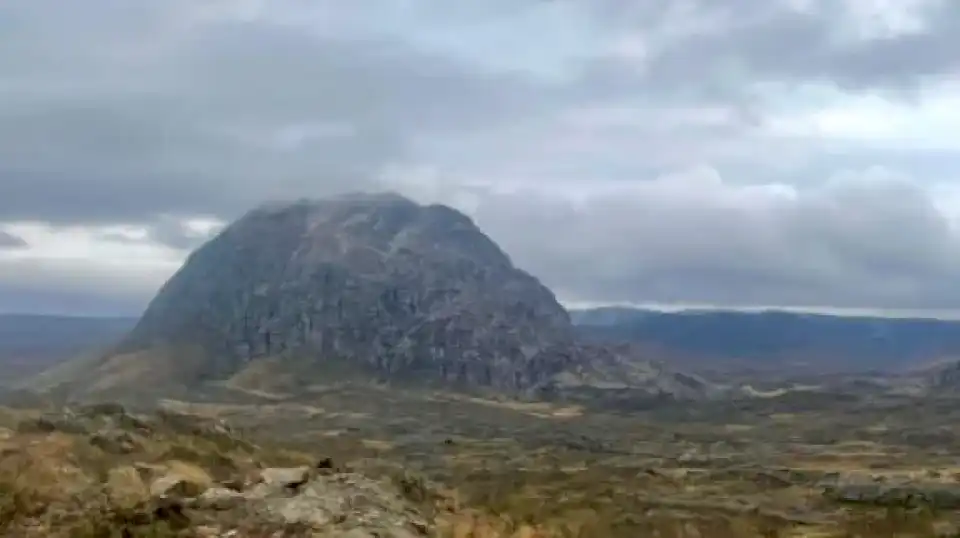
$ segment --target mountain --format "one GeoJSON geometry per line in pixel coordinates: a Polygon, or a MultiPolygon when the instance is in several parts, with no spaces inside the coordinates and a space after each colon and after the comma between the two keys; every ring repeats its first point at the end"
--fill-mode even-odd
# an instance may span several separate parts
{"type": "Polygon", "coordinates": [[[96,391],[143,386],[189,386],[212,382],[261,391],[302,390],[329,379],[346,375],[393,383],[411,383],[518,393],[562,393],[585,387],[694,396],[707,389],[691,377],[675,378],[666,367],[643,367],[622,349],[578,343],[570,317],[548,288],[518,267],[466,216],[444,205],[421,205],[394,194],[356,194],[327,199],[268,205],[249,212],[195,252],[159,292],[133,330],[109,357],[68,371],[67,378],[96,391]]]}
{"type": "Polygon", "coordinates": [[[99,351],[113,344],[134,326],[136,319],[126,318],[108,318],[23,314],[0,314],[0,385],[11,383],[48,368],[55,364],[84,353],[99,351]]]}
{"type": "Polygon", "coordinates": [[[780,370],[786,367],[813,368],[819,371],[899,371],[953,358],[960,358],[960,322],[947,320],[856,317],[774,311],[752,312],[722,311],[696,311],[664,312],[616,307],[575,311],[571,315],[582,338],[598,342],[630,342],[643,347],[652,355],[703,365],[730,366],[780,370]]]}

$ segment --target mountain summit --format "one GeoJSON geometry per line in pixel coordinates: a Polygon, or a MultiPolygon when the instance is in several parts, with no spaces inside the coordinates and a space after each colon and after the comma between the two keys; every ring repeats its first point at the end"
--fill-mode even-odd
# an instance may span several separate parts
{"type": "MultiPolygon", "coordinates": [[[[514,266],[509,257],[464,214],[443,205],[421,205],[395,194],[352,194],[334,198],[267,205],[251,211],[193,253],[160,291],[114,357],[98,366],[97,384],[159,383],[163,378],[180,385],[229,380],[260,389],[278,383],[301,386],[322,382],[334,367],[389,381],[408,381],[516,392],[578,385],[626,387],[632,379],[663,393],[659,383],[666,375],[659,369],[642,368],[611,351],[578,346],[569,316],[550,291],[532,276],[514,266]]],[[[695,384],[683,383],[683,391],[695,390],[695,384]]]]}
{"type": "Polygon", "coordinates": [[[533,277],[515,268],[508,257],[464,215],[443,205],[422,206],[394,194],[353,194],[330,199],[264,206],[247,214],[190,256],[183,268],[161,289],[125,343],[130,350],[156,345],[200,343],[219,360],[211,362],[202,377],[219,377],[252,360],[295,352],[309,355],[317,360],[350,359],[381,373],[504,388],[520,388],[537,382],[543,373],[535,367],[547,348],[570,337],[569,317],[550,291],[533,277]]]}

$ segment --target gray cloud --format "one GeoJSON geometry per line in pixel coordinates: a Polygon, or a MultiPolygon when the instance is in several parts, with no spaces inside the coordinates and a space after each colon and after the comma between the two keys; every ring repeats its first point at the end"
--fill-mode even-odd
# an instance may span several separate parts
{"type": "Polygon", "coordinates": [[[83,260],[71,264],[69,260],[43,259],[37,260],[20,259],[0,262],[0,312],[50,312],[67,314],[124,315],[137,315],[156,291],[150,284],[157,280],[160,274],[144,275],[140,270],[123,267],[119,269],[97,267],[97,260],[83,260]]]}
{"type": "MultiPolygon", "coordinates": [[[[101,230],[94,234],[97,239],[128,245],[151,246],[165,246],[179,251],[188,252],[200,246],[212,237],[212,233],[189,228],[184,221],[171,217],[161,217],[141,227],[143,234],[134,234],[108,229],[101,230]]],[[[219,228],[215,227],[211,232],[219,228]]]]}
{"type": "MultiPolygon", "coordinates": [[[[956,73],[960,14],[954,1],[916,0],[871,17],[860,0],[747,2],[582,0],[528,1],[357,0],[205,2],[92,0],[82,11],[57,9],[47,0],[8,0],[0,6],[0,107],[0,222],[29,221],[65,225],[129,224],[148,230],[145,241],[187,251],[205,239],[183,224],[190,218],[229,219],[266,199],[324,195],[347,190],[387,187],[428,200],[446,201],[470,211],[516,260],[571,300],[914,308],[960,307],[960,295],[950,284],[960,272],[954,217],[934,196],[934,185],[955,185],[960,148],[892,147],[890,142],[772,132],[779,115],[817,105],[801,88],[920,103],[929,89],[956,73]]],[[[0,266],[0,305],[25,303],[32,295],[59,309],[101,302],[129,312],[151,295],[162,275],[132,278],[121,287],[100,270],[22,263],[0,266]]]]}
{"type": "Polygon", "coordinates": [[[502,116],[518,98],[526,102],[523,82],[505,76],[478,74],[440,55],[418,50],[396,39],[317,35],[299,27],[269,22],[216,21],[185,27],[148,21],[187,16],[189,3],[172,1],[166,9],[149,0],[143,7],[121,10],[146,36],[122,27],[127,18],[114,19],[114,2],[94,1],[69,27],[50,22],[21,0],[0,6],[0,14],[25,25],[2,39],[4,49],[20,51],[0,61],[6,81],[0,112],[0,172],[7,194],[0,199],[0,219],[41,219],[65,222],[148,220],[162,213],[232,215],[266,198],[325,194],[367,183],[381,165],[403,158],[411,133],[442,133],[452,128],[465,129],[502,116]],[[52,37],[59,47],[38,38],[40,31],[66,33],[52,37]],[[82,52],[70,43],[86,42],[82,52]]]}
{"type": "Polygon", "coordinates": [[[723,182],[707,169],[681,177],[596,194],[580,203],[533,191],[484,196],[472,211],[478,222],[513,255],[515,262],[540,276],[567,300],[629,303],[821,306],[886,309],[955,308],[960,302],[955,282],[960,270],[960,238],[926,193],[908,180],[877,171],[841,175],[818,188],[788,194],[764,187],[738,186],[723,182]]]}
{"type": "Polygon", "coordinates": [[[712,2],[705,0],[688,0],[677,2],[656,2],[624,13],[623,3],[613,1],[596,3],[601,14],[618,17],[621,30],[634,34],[648,46],[649,57],[646,75],[649,81],[668,85],[729,87],[740,85],[725,75],[764,79],[809,82],[820,80],[856,89],[878,89],[915,84],[921,78],[949,76],[960,64],[953,51],[960,42],[960,10],[955,3],[937,0],[921,0],[885,5],[857,0],[800,2],[789,0],[776,0],[760,4],[743,0],[712,2]]]}
{"type": "Polygon", "coordinates": [[[183,251],[191,251],[198,247],[211,238],[214,233],[219,230],[220,226],[211,227],[210,230],[195,230],[191,229],[178,219],[168,217],[159,220],[148,228],[148,240],[183,251]]]}
{"type": "Polygon", "coordinates": [[[28,247],[29,245],[23,238],[4,231],[0,231],[0,249],[19,249],[28,247]]]}

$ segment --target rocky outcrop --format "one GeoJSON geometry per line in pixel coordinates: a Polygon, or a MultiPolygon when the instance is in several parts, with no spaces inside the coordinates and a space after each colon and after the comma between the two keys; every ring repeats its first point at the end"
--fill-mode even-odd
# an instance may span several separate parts
{"type": "Polygon", "coordinates": [[[578,344],[568,314],[547,287],[518,267],[465,215],[442,205],[420,205],[398,195],[359,195],[266,206],[251,211],[191,255],[181,270],[165,284],[115,356],[82,371],[99,390],[119,386],[195,385],[206,381],[232,379],[273,391],[279,379],[285,387],[314,384],[344,367],[389,382],[409,381],[512,392],[561,393],[572,388],[639,388],[644,395],[702,396],[704,382],[677,376],[620,350],[578,344]]]}
{"type": "Polygon", "coordinates": [[[551,359],[551,349],[570,339],[570,320],[551,292],[530,275],[514,267],[509,258],[464,215],[444,206],[423,206],[394,195],[359,195],[263,207],[250,212],[192,255],[182,269],[162,289],[127,340],[126,349],[201,343],[213,358],[199,375],[209,378],[227,377],[252,360],[290,353],[306,355],[317,361],[348,359],[379,373],[505,388],[530,386],[560,369],[551,359]]]}
{"type": "Polygon", "coordinates": [[[289,525],[293,524],[330,532],[351,532],[358,536],[385,536],[403,538],[427,535],[429,524],[391,485],[354,473],[330,473],[308,476],[294,482],[265,482],[240,495],[263,519],[289,525]]]}
{"type": "Polygon", "coordinates": [[[663,363],[644,359],[643,353],[630,345],[590,345],[578,344],[572,348],[568,367],[539,386],[538,393],[542,395],[587,394],[602,394],[606,397],[618,397],[634,401],[638,395],[642,395],[641,401],[648,398],[682,400],[691,400],[723,394],[722,389],[697,376],[673,370],[663,363]]]}
{"type": "Polygon", "coordinates": [[[32,537],[103,536],[224,536],[245,537],[282,536],[330,536],[410,538],[429,535],[434,530],[434,499],[412,499],[399,481],[388,476],[374,477],[339,468],[325,457],[316,464],[298,467],[272,467],[260,457],[270,454],[231,434],[231,429],[221,422],[173,412],[137,417],[116,406],[111,412],[104,408],[65,409],[24,421],[18,432],[0,441],[0,535],[32,537]],[[89,444],[90,432],[101,432],[108,437],[130,436],[139,440],[134,449],[121,454],[89,444]]]}
{"type": "Polygon", "coordinates": [[[843,503],[902,508],[911,508],[926,507],[943,510],[955,510],[960,508],[960,486],[954,483],[900,483],[864,482],[843,482],[824,486],[824,496],[832,500],[843,503]]]}

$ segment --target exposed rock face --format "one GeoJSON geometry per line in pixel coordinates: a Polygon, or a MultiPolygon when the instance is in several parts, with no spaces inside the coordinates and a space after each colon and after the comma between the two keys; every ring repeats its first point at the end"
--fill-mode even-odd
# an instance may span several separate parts
{"type": "Polygon", "coordinates": [[[249,213],[190,256],[186,264],[162,289],[124,345],[131,350],[159,345],[202,344],[216,360],[205,366],[200,377],[219,378],[231,374],[248,361],[289,352],[308,355],[318,361],[347,358],[389,375],[511,389],[531,386],[563,369],[550,349],[567,344],[571,335],[569,317],[550,291],[530,275],[514,267],[509,258],[464,215],[444,206],[422,206],[396,195],[353,195],[339,198],[263,207],[249,213]]]}
{"type": "MultiPolygon", "coordinates": [[[[442,205],[423,206],[393,194],[350,196],[261,207],[247,214],[191,255],[182,269],[166,283],[116,354],[98,363],[80,368],[84,383],[100,391],[119,386],[153,388],[165,383],[181,387],[206,381],[230,379],[250,388],[266,379],[304,386],[325,381],[325,375],[344,366],[393,382],[405,380],[502,391],[562,395],[579,389],[640,389],[640,395],[697,397],[708,388],[701,382],[631,358],[621,350],[578,344],[567,312],[537,279],[518,268],[467,216],[442,205]]],[[[76,381],[78,374],[70,372],[64,376],[76,381]]]]}

